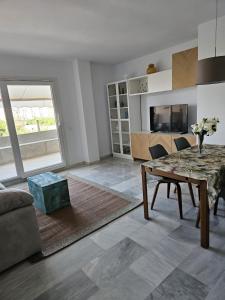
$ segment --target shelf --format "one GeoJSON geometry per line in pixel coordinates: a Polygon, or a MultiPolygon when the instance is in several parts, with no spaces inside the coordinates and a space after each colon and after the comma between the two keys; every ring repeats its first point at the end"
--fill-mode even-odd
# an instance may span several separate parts
{"type": "Polygon", "coordinates": [[[120,119],[120,121],[125,121],[129,122],[129,119],[120,119]]]}
{"type": "Polygon", "coordinates": [[[161,92],[169,91],[172,90],[172,70],[170,70],[172,69],[166,70],[134,78],[130,78],[128,81],[129,92],[129,96],[137,96],[156,93],[161,92]]]}
{"type": "Polygon", "coordinates": [[[129,94],[129,96],[136,96],[149,94],[149,92],[145,92],[143,93],[139,93],[129,94]]]}
{"type": "Polygon", "coordinates": [[[120,133],[125,134],[130,134],[130,132],[128,131],[123,131],[120,133]]]}
{"type": "Polygon", "coordinates": [[[119,94],[119,96],[127,96],[129,94],[126,93],[124,94],[119,94]]]}
{"type": "Polygon", "coordinates": [[[118,95],[110,95],[109,98],[116,97],[118,95]]]}
{"type": "Polygon", "coordinates": [[[112,119],[112,118],[109,120],[114,121],[118,121],[118,119],[112,119]]]}
{"type": "Polygon", "coordinates": [[[130,147],[130,144],[122,144],[122,146],[130,147]]]}
{"type": "Polygon", "coordinates": [[[114,108],[109,108],[114,110],[115,109],[117,110],[119,108],[116,107],[114,108]]]}
{"type": "Polygon", "coordinates": [[[120,109],[128,109],[128,107],[120,107],[120,109]]]}

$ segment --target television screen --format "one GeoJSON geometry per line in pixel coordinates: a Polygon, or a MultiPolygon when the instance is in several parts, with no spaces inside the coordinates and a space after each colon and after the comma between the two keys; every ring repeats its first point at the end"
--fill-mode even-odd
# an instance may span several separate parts
{"type": "Polygon", "coordinates": [[[170,114],[171,107],[169,106],[157,106],[155,107],[150,107],[150,129],[153,131],[160,131],[167,132],[171,131],[171,127],[170,114]]]}
{"type": "Polygon", "coordinates": [[[171,131],[174,132],[187,132],[188,130],[188,105],[186,104],[182,104],[184,105],[172,105],[171,108],[171,131]]]}
{"type": "Polygon", "coordinates": [[[180,105],[176,105],[160,106],[150,107],[150,130],[156,132],[156,131],[167,132],[187,132],[188,130],[188,105],[186,104],[178,104],[180,105]]]}

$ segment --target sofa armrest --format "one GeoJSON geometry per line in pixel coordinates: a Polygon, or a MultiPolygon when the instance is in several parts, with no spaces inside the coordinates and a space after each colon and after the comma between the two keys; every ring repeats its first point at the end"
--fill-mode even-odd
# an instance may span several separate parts
{"type": "Polygon", "coordinates": [[[32,205],[33,201],[33,199],[32,195],[25,191],[17,189],[6,189],[4,190],[0,190],[0,215],[2,215],[11,211],[17,209],[27,206],[32,205]]]}

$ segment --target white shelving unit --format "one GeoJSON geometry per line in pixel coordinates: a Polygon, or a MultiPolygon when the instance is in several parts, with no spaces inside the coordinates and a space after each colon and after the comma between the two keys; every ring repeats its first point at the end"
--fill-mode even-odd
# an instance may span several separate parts
{"type": "Polygon", "coordinates": [[[139,118],[130,118],[130,113],[132,117],[136,113],[140,114],[140,102],[131,100],[130,99],[127,92],[127,81],[126,80],[122,81],[109,83],[107,86],[108,100],[109,113],[111,134],[112,148],[113,156],[118,157],[131,158],[131,153],[130,136],[131,130],[140,130],[140,122],[139,118]]]}
{"type": "Polygon", "coordinates": [[[128,81],[128,92],[129,96],[134,96],[148,94],[152,93],[161,92],[172,90],[172,70],[166,70],[164,71],[163,71],[147,75],[139,76],[140,77],[130,78],[128,81]]]}

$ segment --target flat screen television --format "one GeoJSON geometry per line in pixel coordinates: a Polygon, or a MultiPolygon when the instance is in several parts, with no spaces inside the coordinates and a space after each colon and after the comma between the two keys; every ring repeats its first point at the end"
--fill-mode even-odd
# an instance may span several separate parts
{"type": "Polygon", "coordinates": [[[158,106],[150,107],[150,130],[154,132],[177,132],[184,133],[188,132],[188,105],[186,104],[179,104],[177,105],[170,105],[158,106]]]}

